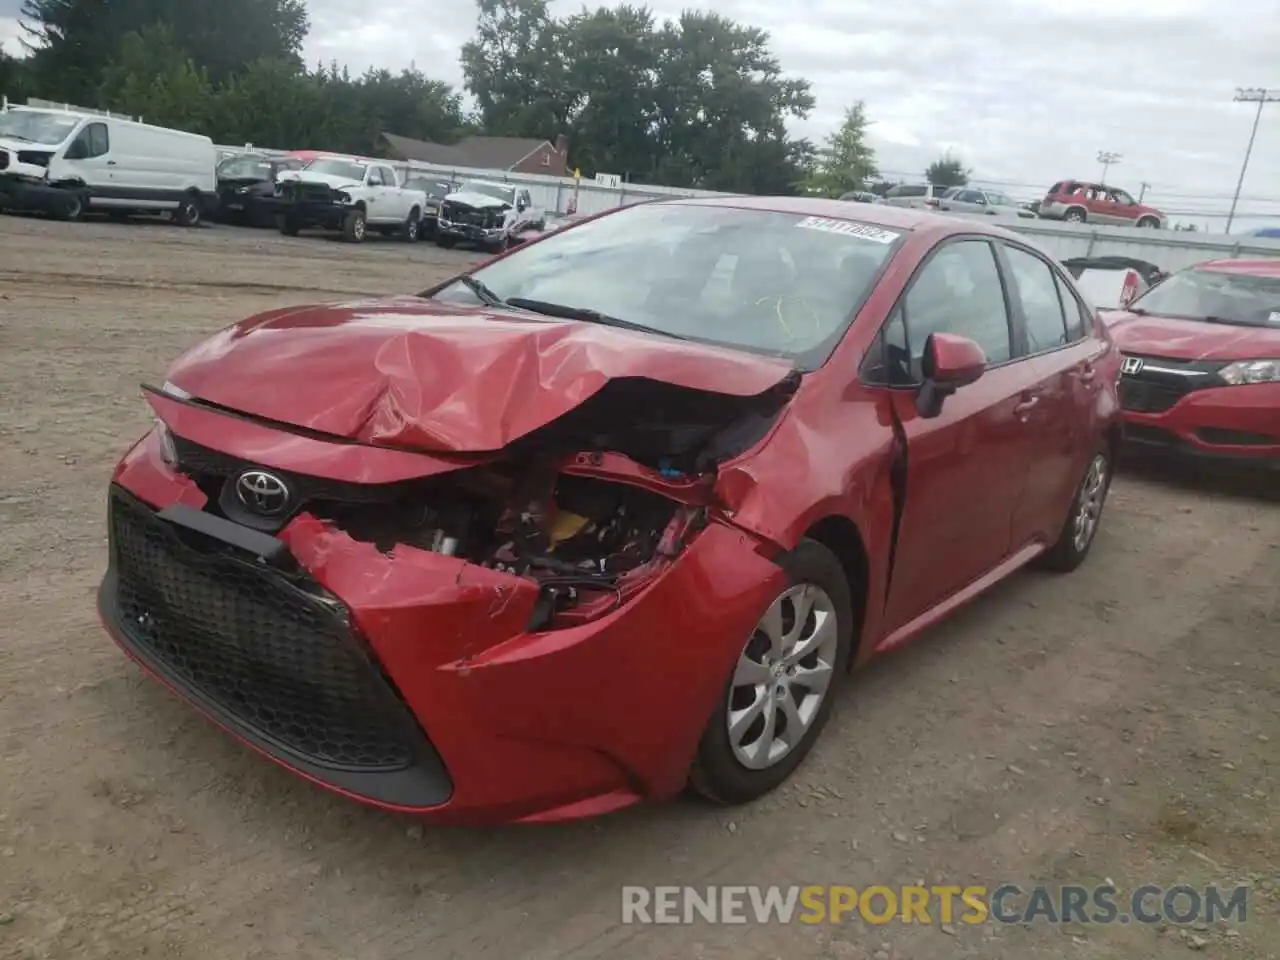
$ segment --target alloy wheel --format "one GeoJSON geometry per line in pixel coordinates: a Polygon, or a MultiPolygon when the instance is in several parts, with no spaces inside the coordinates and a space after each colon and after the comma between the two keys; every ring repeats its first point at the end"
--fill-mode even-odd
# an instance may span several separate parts
{"type": "Polygon", "coordinates": [[[833,601],[823,589],[809,582],[789,587],[770,605],[741,654],[732,679],[726,711],[728,738],[736,760],[748,769],[761,770],[774,766],[794,750],[814,723],[832,680],[839,649],[837,618],[833,601]]]}
{"type": "Polygon", "coordinates": [[[1075,518],[1073,544],[1077,552],[1083,552],[1094,536],[1098,527],[1107,487],[1107,462],[1105,457],[1098,453],[1091,463],[1082,486],[1075,518]]]}

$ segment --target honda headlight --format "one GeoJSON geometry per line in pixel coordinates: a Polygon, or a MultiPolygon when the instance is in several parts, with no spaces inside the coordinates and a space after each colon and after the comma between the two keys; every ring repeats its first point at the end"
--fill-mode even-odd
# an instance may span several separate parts
{"type": "Polygon", "coordinates": [[[1280,359],[1260,359],[1233,362],[1219,371],[1219,376],[1229,384],[1238,385],[1280,382],[1280,359]]]}

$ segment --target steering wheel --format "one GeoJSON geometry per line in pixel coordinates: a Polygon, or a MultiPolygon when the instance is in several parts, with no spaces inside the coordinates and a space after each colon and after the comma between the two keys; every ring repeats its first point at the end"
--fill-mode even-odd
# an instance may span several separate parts
{"type": "Polygon", "coordinates": [[[776,317],[776,321],[782,330],[787,344],[803,338],[815,340],[820,338],[822,325],[821,314],[814,300],[804,296],[781,295],[760,297],[752,305],[756,307],[771,305],[776,317]],[[807,324],[810,329],[806,338],[804,329],[807,324]]]}

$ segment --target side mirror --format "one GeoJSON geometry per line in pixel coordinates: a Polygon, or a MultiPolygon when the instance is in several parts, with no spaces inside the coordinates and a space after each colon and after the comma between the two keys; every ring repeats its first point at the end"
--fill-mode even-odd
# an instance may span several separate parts
{"type": "Polygon", "coordinates": [[[930,335],[926,342],[922,359],[923,382],[916,397],[917,412],[924,418],[933,418],[940,414],[944,400],[962,387],[977,381],[985,371],[987,359],[981,347],[971,339],[954,334],[936,333],[930,335]]]}
{"type": "Polygon", "coordinates": [[[984,206],[988,205],[988,201],[985,196],[981,196],[977,198],[977,203],[984,206]]]}

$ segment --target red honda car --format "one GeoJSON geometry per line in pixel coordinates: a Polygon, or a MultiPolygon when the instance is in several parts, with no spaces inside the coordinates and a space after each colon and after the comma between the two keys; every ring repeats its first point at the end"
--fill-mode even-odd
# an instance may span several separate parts
{"type": "Polygon", "coordinates": [[[1280,260],[1212,260],[1175,273],[1132,302],[1127,310],[1107,313],[1105,319],[1124,356],[1119,392],[1126,440],[1161,450],[1280,466],[1280,260]]]}
{"type": "Polygon", "coordinates": [[[626,207],[555,232],[418,295],[276,310],[225,329],[178,360],[163,386],[145,389],[159,422],[119,463],[109,490],[110,566],[100,591],[100,612],[114,639],[146,669],[242,741],[312,781],[369,804],[456,821],[550,820],[598,814],[691,787],[723,804],[751,801],[783,782],[813,746],[849,668],[896,646],[1030,561],[1069,571],[1087,556],[1104,506],[1116,444],[1119,353],[1062,268],[1022,238],[998,228],[908,209],[797,199],[684,200],[626,207]]]}

